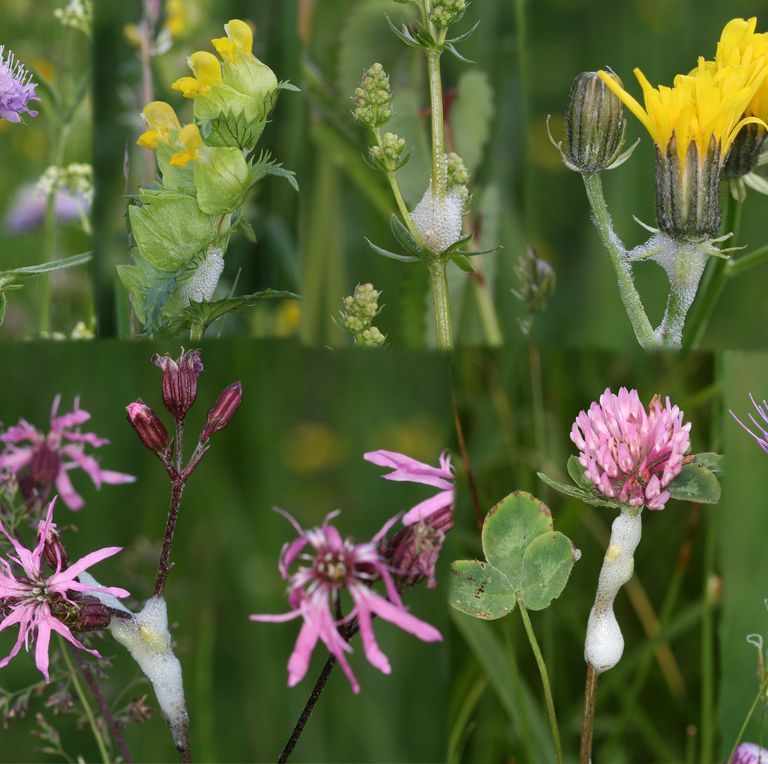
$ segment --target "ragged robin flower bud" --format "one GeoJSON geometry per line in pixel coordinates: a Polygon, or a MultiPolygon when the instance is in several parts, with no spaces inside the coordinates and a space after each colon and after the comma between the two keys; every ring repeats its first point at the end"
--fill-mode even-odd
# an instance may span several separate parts
{"type": "Polygon", "coordinates": [[[78,632],[99,630],[106,628],[110,625],[112,618],[111,612],[108,607],[100,602],[93,600],[89,600],[78,603],[76,618],[72,628],[78,632]]]}
{"type": "Polygon", "coordinates": [[[167,353],[163,356],[155,355],[152,362],[163,371],[162,390],[163,402],[167,410],[178,420],[183,419],[189,409],[194,403],[197,397],[198,379],[203,370],[201,355],[199,350],[183,351],[176,362],[167,353]]]}
{"type": "Polygon", "coordinates": [[[48,565],[54,570],[65,570],[68,566],[68,556],[57,529],[56,524],[52,523],[48,525],[43,521],[39,522],[38,529],[39,534],[45,533],[44,538],[38,539],[43,541],[43,557],[48,565]]]}
{"type": "Polygon", "coordinates": [[[160,454],[168,447],[168,436],[166,428],[153,410],[140,399],[126,406],[127,417],[144,446],[151,451],[160,454]]]}
{"type": "Polygon", "coordinates": [[[228,426],[243,400],[243,390],[242,383],[238,381],[229,385],[221,394],[208,413],[206,421],[200,436],[200,443],[206,443],[212,435],[228,426]]]}
{"type": "Polygon", "coordinates": [[[463,16],[467,7],[467,0],[433,0],[429,13],[429,20],[433,23],[438,26],[446,27],[459,21],[463,16]]]}
{"type": "Polygon", "coordinates": [[[728,178],[740,178],[754,170],[768,139],[768,131],[761,125],[753,123],[743,127],[734,140],[723,168],[723,177],[728,178]]]}
{"type": "Polygon", "coordinates": [[[389,78],[380,63],[374,63],[364,74],[360,86],[355,90],[354,99],[356,106],[353,112],[353,117],[359,124],[371,129],[379,128],[391,118],[391,102],[392,98],[390,89],[389,78]]]}
{"type": "MultiPolygon", "coordinates": [[[[597,72],[583,72],[574,79],[571,89],[566,121],[567,137],[566,156],[573,168],[584,173],[594,173],[609,169],[619,156],[624,138],[625,123],[622,104],[618,97],[610,91],[597,72]]],[[[619,78],[610,71],[609,75],[621,84],[619,78]]]]}

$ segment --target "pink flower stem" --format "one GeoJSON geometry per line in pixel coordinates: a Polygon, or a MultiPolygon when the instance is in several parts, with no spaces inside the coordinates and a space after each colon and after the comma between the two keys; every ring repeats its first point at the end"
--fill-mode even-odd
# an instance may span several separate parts
{"type": "Polygon", "coordinates": [[[72,646],[68,644],[67,648],[74,659],[83,678],[97,704],[100,714],[106,723],[114,742],[118,748],[126,764],[133,764],[134,760],[127,745],[126,741],[119,727],[108,703],[97,682],[95,677],[83,655],[72,646]]]}
{"type": "Polygon", "coordinates": [[[591,760],[597,686],[599,674],[596,669],[592,664],[588,663],[585,685],[584,710],[580,751],[580,764],[590,764],[591,760]]]}
{"type": "Polygon", "coordinates": [[[170,561],[170,555],[175,529],[179,514],[182,496],[187,480],[197,467],[208,448],[207,444],[198,444],[185,468],[183,461],[183,444],[184,422],[183,418],[176,421],[175,451],[161,454],[159,456],[171,480],[171,497],[161,552],[154,587],[154,595],[158,597],[163,596],[167,577],[173,565],[170,561]]]}

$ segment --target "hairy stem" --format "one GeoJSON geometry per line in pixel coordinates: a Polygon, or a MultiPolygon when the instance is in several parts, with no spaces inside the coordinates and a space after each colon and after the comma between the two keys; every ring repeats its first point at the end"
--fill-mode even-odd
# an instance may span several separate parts
{"type": "Polygon", "coordinates": [[[598,671],[592,664],[588,663],[586,676],[584,698],[584,709],[580,749],[580,764],[590,764],[591,760],[593,733],[598,675],[598,671]]]}
{"type": "Polygon", "coordinates": [[[557,720],[547,669],[527,611],[522,602],[518,601],[518,605],[530,645],[534,654],[541,678],[543,687],[551,732],[558,764],[562,764],[562,749],[557,720]]]}
{"type": "Polygon", "coordinates": [[[661,345],[647,316],[639,294],[635,286],[631,270],[631,264],[626,260],[624,251],[617,236],[614,231],[603,193],[601,180],[599,174],[582,173],[582,176],[590,205],[592,209],[595,224],[602,242],[608,253],[616,273],[621,298],[639,344],[646,350],[660,349],[661,345]]]}
{"type": "Polygon", "coordinates": [[[163,596],[167,577],[172,567],[170,560],[170,554],[176,525],[178,518],[182,496],[185,485],[184,481],[179,477],[175,477],[172,482],[172,491],[162,547],[154,587],[154,595],[158,597],[163,596]]]}
{"type": "Polygon", "coordinates": [[[451,321],[448,286],[446,274],[446,264],[441,258],[433,258],[427,264],[431,289],[436,333],[437,348],[444,350],[449,350],[453,348],[452,326],[451,321]]]}
{"type": "Polygon", "coordinates": [[[68,648],[63,639],[61,641],[61,653],[70,675],[73,686],[85,712],[95,740],[97,744],[103,764],[110,764],[111,760],[102,732],[99,727],[89,700],[80,680],[80,678],[70,656],[68,648]]]}
{"type": "MultiPolygon", "coordinates": [[[[696,299],[691,311],[686,332],[686,339],[685,346],[693,350],[700,345],[706,330],[710,317],[726,283],[727,278],[731,275],[730,268],[733,262],[719,258],[712,258],[702,278],[696,299]]],[[[725,196],[725,212],[722,230],[723,235],[730,233],[732,236],[728,243],[728,247],[737,246],[742,214],[743,204],[734,199],[728,191],[725,196]]]]}

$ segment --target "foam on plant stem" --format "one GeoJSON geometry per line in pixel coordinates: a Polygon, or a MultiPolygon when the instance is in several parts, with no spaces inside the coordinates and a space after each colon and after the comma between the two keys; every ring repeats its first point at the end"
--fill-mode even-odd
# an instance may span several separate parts
{"type": "Polygon", "coordinates": [[[454,244],[461,238],[465,202],[465,192],[459,187],[446,192],[443,196],[434,196],[431,181],[421,200],[411,214],[413,222],[421,235],[425,245],[434,252],[441,253],[454,244]]]}
{"type": "Polygon", "coordinates": [[[193,275],[185,282],[180,285],[177,294],[182,306],[186,307],[193,302],[207,302],[212,299],[224,269],[224,249],[216,248],[208,252],[193,275]]]}
{"type": "Polygon", "coordinates": [[[623,636],[613,610],[614,600],[622,586],[631,579],[634,569],[634,553],[640,541],[642,532],[641,511],[633,509],[623,509],[612,525],[610,541],[599,577],[595,601],[589,617],[585,646],[585,660],[601,673],[614,667],[622,657],[624,646],[623,636]]]}
{"type": "MultiPolygon", "coordinates": [[[[167,606],[163,597],[151,597],[140,612],[133,613],[111,595],[101,592],[88,592],[105,605],[125,613],[125,617],[114,616],[108,628],[116,640],[126,648],[153,685],[158,703],[171,731],[174,742],[178,750],[186,750],[188,743],[188,720],[183,685],[181,664],[173,653],[171,636],[168,627],[167,606]]],[[[101,586],[93,577],[86,573],[79,576],[81,582],[97,586],[101,586]]]]}

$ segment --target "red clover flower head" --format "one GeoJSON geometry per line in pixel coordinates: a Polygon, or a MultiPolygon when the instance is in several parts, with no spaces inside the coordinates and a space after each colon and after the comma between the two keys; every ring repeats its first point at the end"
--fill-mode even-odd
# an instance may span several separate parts
{"type": "Polygon", "coordinates": [[[288,583],[288,598],[291,610],[282,615],[251,615],[251,621],[282,622],[300,618],[304,620],[288,664],[288,684],[293,687],[306,675],[311,657],[318,640],[322,641],[338,662],[357,694],[360,688],[345,655],[353,650],[347,641],[351,633],[347,627],[353,619],[357,619],[365,654],[369,662],[385,674],[392,672],[389,661],[377,645],[371,619],[376,615],[427,642],[438,641],[443,638],[437,629],[408,613],[397,590],[388,565],[379,550],[383,539],[400,516],[392,517],[370,541],[359,544],[344,538],[330,522],[338,513],[329,514],[320,527],[305,530],[288,513],[283,513],[296,530],[298,537],[283,547],[279,562],[280,573],[288,583]],[[352,609],[342,616],[340,599],[343,592],[348,594],[353,604],[352,609]],[[383,581],[385,595],[375,592],[372,587],[376,581],[383,581]],[[299,559],[304,563],[293,569],[299,559]]]}
{"type": "Polygon", "coordinates": [[[6,470],[15,476],[26,498],[47,500],[54,487],[66,506],[73,511],[80,510],[84,504],[82,497],[76,492],[69,478],[69,471],[82,468],[98,489],[103,484],[119,484],[133,482],[136,478],[127,474],[102,469],[96,459],[86,453],[86,447],[99,448],[107,444],[108,440],[89,432],[81,432],[80,426],[90,420],[90,414],[80,407],[77,398],[73,411],[61,415],[57,414],[62,396],[56,395],[51,412],[49,433],[43,433],[23,419],[0,435],[3,449],[0,453],[0,472],[6,470]]]}
{"type": "Polygon", "coordinates": [[[592,403],[588,411],[581,411],[575,421],[571,431],[571,439],[580,451],[579,462],[586,472],[586,476],[603,495],[638,508],[663,509],[670,496],[666,488],[682,469],[684,458],[690,447],[690,423],[683,424],[683,412],[667,398],[664,406],[656,395],[646,411],[639,398],[637,391],[621,388],[617,396],[607,388],[597,403],[592,403]]]}
{"type": "Polygon", "coordinates": [[[38,543],[33,550],[27,549],[0,524],[0,530],[10,542],[15,554],[0,559],[0,607],[8,613],[0,623],[0,632],[17,624],[19,628],[16,642],[8,655],[0,661],[0,668],[6,666],[18,653],[23,644],[28,651],[31,641],[35,641],[35,663],[47,682],[49,681],[49,648],[51,632],[56,632],[76,647],[97,656],[99,652],[87,648],[74,637],[68,626],[55,616],[62,606],[70,606],[77,615],[79,608],[77,601],[82,592],[104,592],[116,597],[127,597],[129,592],[117,587],[101,587],[79,582],[78,576],[96,563],[121,551],[121,547],[108,547],[92,552],[67,567],[60,558],[50,576],[43,571],[45,548],[51,537],[54,500],[49,504],[45,520],[41,522],[38,531],[38,543]],[[14,566],[21,569],[21,573],[14,573],[14,566]]]}

